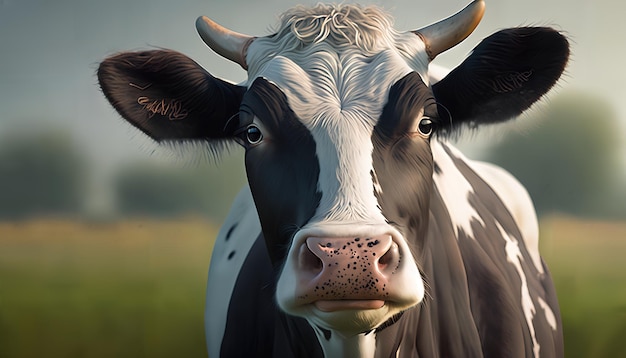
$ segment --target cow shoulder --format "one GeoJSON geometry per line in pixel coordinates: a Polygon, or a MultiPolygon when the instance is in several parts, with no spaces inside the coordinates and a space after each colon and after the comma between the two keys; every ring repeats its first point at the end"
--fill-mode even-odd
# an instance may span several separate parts
{"type": "Polygon", "coordinates": [[[205,328],[209,357],[219,357],[219,351],[225,330],[228,309],[232,293],[234,289],[238,275],[251,248],[261,232],[259,220],[249,187],[245,186],[240,192],[235,199],[228,216],[219,232],[213,249],[208,278],[205,317],[205,328]]]}
{"type": "Polygon", "coordinates": [[[537,270],[542,273],[543,271],[543,266],[539,252],[539,230],[537,217],[533,202],[528,192],[525,188],[514,176],[504,169],[491,163],[467,159],[468,164],[492,189],[501,199],[504,205],[508,210],[515,221],[521,234],[523,240],[537,270]]]}
{"type": "Polygon", "coordinates": [[[492,190],[498,198],[498,200],[510,214],[519,230],[520,234],[536,268],[540,273],[544,272],[538,248],[538,224],[535,209],[529,194],[520,182],[504,169],[493,164],[469,159],[453,146],[448,143],[435,143],[431,145],[436,168],[434,176],[436,186],[448,208],[454,226],[463,229],[469,235],[472,231],[471,227],[473,221],[484,224],[482,217],[485,213],[479,214],[471,204],[469,200],[457,200],[461,197],[467,198],[474,194],[474,184],[470,183],[465,173],[458,167],[460,164],[475,175],[492,190]]]}

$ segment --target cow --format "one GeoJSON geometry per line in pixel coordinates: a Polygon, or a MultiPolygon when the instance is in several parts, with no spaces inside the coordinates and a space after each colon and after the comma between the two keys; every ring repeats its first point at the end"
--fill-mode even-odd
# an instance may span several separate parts
{"type": "Polygon", "coordinates": [[[549,272],[538,251],[538,221],[529,194],[512,175],[493,165],[468,159],[449,142],[459,133],[517,117],[539,100],[557,83],[569,60],[569,41],[560,32],[548,27],[522,27],[503,29],[482,40],[461,64],[442,77],[428,70],[432,59],[467,38],[484,15],[484,1],[477,0],[450,17],[414,31],[395,31],[389,14],[377,7],[349,4],[291,8],[281,16],[278,29],[269,36],[254,37],[228,30],[204,16],[195,21],[200,36],[213,51],[246,69],[248,79],[239,85],[214,77],[184,54],[164,49],[119,53],[103,60],[97,73],[102,92],[122,117],[159,143],[201,143],[214,154],[234,143],[244,147],[248,185],[239,193],[217,238],[210,263],[206,305],[206,332],[209,357],[563,357],[562,327],[557,298],[549,272]]]}

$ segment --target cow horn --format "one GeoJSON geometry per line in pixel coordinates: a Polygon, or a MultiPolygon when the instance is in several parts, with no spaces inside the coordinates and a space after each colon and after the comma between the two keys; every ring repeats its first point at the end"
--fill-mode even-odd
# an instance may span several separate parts
{"type": "Polygon", "coordinates": [[[424,41],[429,58],[432,60],[439,54],[455,46],[469,36],[474,30],[482,18],[484,12],[485,4],[483,0],[475,0],[459,12],[447,18],[418,30],[412,31],[424,41]]]}
{"type": "Polygon", "coordinates": [[[247,70],[246,56],[248,47],[256,37],[249,36],[235,32],[221,26],[205,16],[200,16],[196,21],[196,28],[200,36],[209,47],[218,54],[223,57],[239,64],[243,68],[247,70]]]}

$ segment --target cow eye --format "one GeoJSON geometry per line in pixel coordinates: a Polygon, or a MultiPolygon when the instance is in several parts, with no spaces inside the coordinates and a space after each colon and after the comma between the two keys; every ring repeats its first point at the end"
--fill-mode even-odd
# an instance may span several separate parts
{"type": "Polygon", "coordinates": [[[432,133],[434,125],[432,120],[427,117],[425,117],[420,120],[418,127],[419,133],[425,136],[429,136],[432,133]]]}
{"type": "Polygon", "coordinates": [[[257,144],[261,142],[263,138],[261,131],[256,125],[252,124],[247,127],[246,132],[246,138],[247,142],[251,145],[253,145],[257,144]]]}

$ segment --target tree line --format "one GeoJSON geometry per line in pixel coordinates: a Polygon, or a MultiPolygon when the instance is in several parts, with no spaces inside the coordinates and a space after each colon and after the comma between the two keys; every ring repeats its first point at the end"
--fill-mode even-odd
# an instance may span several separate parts
{"type": "MultiPolygon", "coordinates": [[[[0,137],[0,220],[21,220],[39,216],[68,217],[80,217],[94,215],[87,210],[88,202],[93,199],[93,187],[90,183],[94,168],[67,130],[54,129],[29,133],[6,133],[0,137]]],[[[115,211],[104,215],[131,216],[154,216],[159,217],[198,214],[219,220],[225,216],[233,198],[244,182],[243,164],[229,158],[218,164],[200,161],[197,165],[186,165],[159,158],[152,160],[139,160],[116,168],[109,183],[115,211]]]]}

